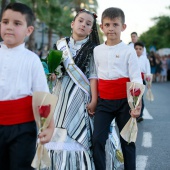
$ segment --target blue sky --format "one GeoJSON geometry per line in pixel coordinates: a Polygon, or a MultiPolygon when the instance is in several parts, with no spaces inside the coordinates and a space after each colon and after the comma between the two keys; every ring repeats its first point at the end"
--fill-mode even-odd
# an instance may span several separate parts
{"type": "Polygon", "coordinates": [[[100,24],[101,15],[103,10],[109,7],[116,7],[120,8],[124,11],[126,19],[125,18],[127,26],[126,30],[122,33],[122,37],[121,38],[125,43],[129,43],[131,41],[130,34],[131,32],[136,31],[138,34],[139,35],[148,30],[149,28],[150,27],[154,25],[154,23],[155,22],[151,21],[151,18],[162,15],[169,15],[170,17],[170,10],[166,9],[166,7],[170,6],[170,0],[123,0],[97,0],[98,2],[98,6],[99,6],[97,14],[98,14],[98,23],[100,24]]]}

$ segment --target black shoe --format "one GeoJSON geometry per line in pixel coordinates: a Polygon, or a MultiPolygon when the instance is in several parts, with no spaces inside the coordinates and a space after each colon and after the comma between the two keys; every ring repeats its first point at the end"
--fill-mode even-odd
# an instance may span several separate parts
{"type": "Polygon", "coordinates": [[[137,120],[137,122],[139,122],[143,121],[143,118],[142,117],[138,117],[137,120]]]}

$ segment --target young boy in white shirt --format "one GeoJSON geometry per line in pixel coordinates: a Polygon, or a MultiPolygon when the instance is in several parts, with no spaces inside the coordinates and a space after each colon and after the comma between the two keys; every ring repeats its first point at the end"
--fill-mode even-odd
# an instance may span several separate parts
{"type": "MultiPolygon", "coordinates": [[[[139,65],[141,72],[141,76],[143,80],[143,84],[145,85],[146,84],[144,78],[144,74],[149,74],[147,75],[151,74],[151,70],[149,61],[143,53],[144,49],[144,44],[141,42],[136,42],[134,45],[134,47],[136,51],[138,58],[139,65]]],[[[143,116],[144,104],[143,95],[142,98],[142,104],[141,113],[139,117],[137,118],[137,122],[139,122],[143,121],[143,116]]]]}
{"type": "MultiPolygon", "coordinates": [[[[33,114],[32,105],[32,94],[36,91],[40,91],[49,92],[48,86],[44,72],[43,67],[39,58],[36,54],[29,50],[25,48],[24,39],[32,33],[34,29],[33,24],[34,20],[34,16],[32,10],[27,6],[23,4],[19,3],[9,3],[3,11],[0,28],[0,34],[4,42],[0,42],[0,151],[0,169],[12,170],[27,169],[32,170],[31,164],[34,157],[35,153],[37,134],[37,130],[36,125],[33,114]]],[[[53,133],[54,127],[54,123],[53,119],[52,119],[48,128],[39,134],[41,144],[48,143],[53,133]]]]}
{"type": "MultiPolygon", "coordinates": [[[[112,121],[115,117],[120,132],[131,117],[138,117],[140,113],[140,107],[135,111],[131,111],[129,115],[130,108],[127,100],[126,87],[126,82],[134,82],[142,84],[142,81],[136,53],[135,50],[130,47],[121,41],[121,32],[125,30],[126,28],[124,12],[118,8],[110,7],[112,8],[108,8],[103,12],[100,27],[104,33],[107,39],[104,43],[94,48],[94,58],[96,66],[98,78],[98,89],[99,95],[97,107],[95,113],[94,121],[93,144],[93,154],[95,166],[96,170],[106,170],[105,157],[105,146],[107,138],[108,138],[109,128],[112,121]]],[[[136,170],[136,153],[135,142],[127,143],[120,135],[120,139],[124,158],[124,165],[126,170],[136,170]]]]}
{"type": "MultiPolygon", "coordinates": [[[[131,38],[132,42],[131,41],[128,45],[133,48],[134,48],[134,45],[137,41],[138,43],[138,34],[136,32],[132,32],[131,34],[131,38]]],[[[144,54],[147,58],[147,54],[145,46],[144,45],[143,56],[144,54]]]]}

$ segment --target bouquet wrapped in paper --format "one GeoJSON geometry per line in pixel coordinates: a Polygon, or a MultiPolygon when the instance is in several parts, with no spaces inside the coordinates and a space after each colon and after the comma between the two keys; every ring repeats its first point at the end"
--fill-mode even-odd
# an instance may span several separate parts
{"type": "Polygon", "coordinates": [[[150,101],[154,101],[154,97],[152,92],[151,89],[152,84],[153,76],[152,74],[145,74],[144,77],[145,83],[146,81],[147,90],[146,95],[146,99],[150,101]]]}
{"type": "MultiPolygon", "coordinates": [[[[51,120],[53,116],[54,111],[57,101],[57,96],[53,95],[49,93],[43,92],[34,92],[33,95],[33,110],[34,116],[38,129],[38,134],[40,133],[48,127],[51,120]]],[[[42,145],[37,139],[37,148],[36,153],[32,162],[31,166],[34,168],[42,169],[41,168],[49,167],[51,163],[51,161],[47,151],[44,145],[42,145]]]]}
{"type": "MultiPolygon", "coordinates": [[[[127,82],[127,98],[129,105],[131,109],[130,111],[134,109],[136,109],[140,102],[145,89],[145,85],[137,83],[131,82],[127,82]]],[[[132,142],[136,142],[137,135],[138,129],[137,125],[136,118],[131,117],[122,130],[120,134],[121,134],[122,138],[129,143],[132,142]]]]}

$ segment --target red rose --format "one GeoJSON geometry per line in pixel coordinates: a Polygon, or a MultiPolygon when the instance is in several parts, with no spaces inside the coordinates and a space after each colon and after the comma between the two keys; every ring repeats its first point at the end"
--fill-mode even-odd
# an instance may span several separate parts
{"type": "Polygon", "coordinates": [[[146,81],[150,82],[149,81],[152,79],[150,77],[146,77],[146,81]]]}
{"type": "Polygon", "coordinates": [[[131,89],[130,92],[132,96],[139,96],[141,92],[142,91],[138,88],[139,89],[134,88],[136,89],[131,89]]]}
{"type": "Polygon", "coordinates": [[[40,106],[38,107],[40,116],[46,118],[47,118],[50,112],[50,109],[51,105],[42,105],[44,106],[40,106]]]}

